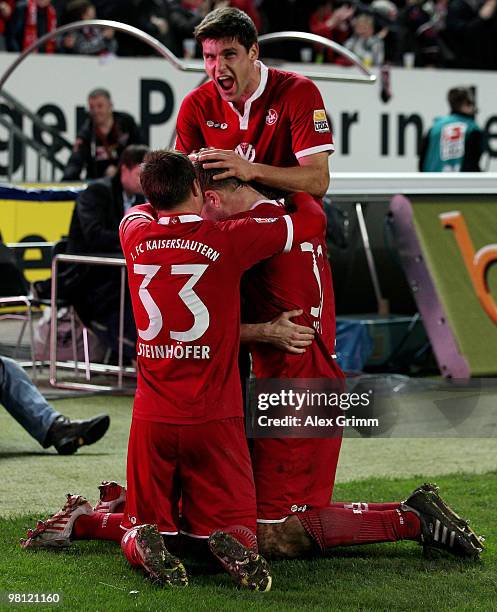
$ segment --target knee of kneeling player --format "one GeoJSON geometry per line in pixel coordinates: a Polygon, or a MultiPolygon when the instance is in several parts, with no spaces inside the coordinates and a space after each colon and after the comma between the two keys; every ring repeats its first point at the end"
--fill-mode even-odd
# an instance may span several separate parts
{"type": "Polygon", "coordinates": [[[284,523],[258,524],[257,534],[259,551],[264,557],[275,559],[291,559],[306,555],[314,550],[312,544],[296,517],[290,516],[284,523]]]}

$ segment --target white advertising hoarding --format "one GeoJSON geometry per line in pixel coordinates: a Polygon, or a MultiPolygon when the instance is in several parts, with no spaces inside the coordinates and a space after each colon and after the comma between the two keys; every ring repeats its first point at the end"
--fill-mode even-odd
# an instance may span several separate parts
{"type": "MultiPolygon", "coordinates": [[[[446,93],[449,88],[459,85],[475,86],[479,111],[477,121],[487,131],[490,154],[483,159],[483,168],[497,172],[497,108],[495,101],[497,74],[489,72],[394,68],[391,72],[392,98],[387,104],[380,100],[380,83],[364,84],[333,81],[316,81],[333,122],[336,150],[330,162],[331,170],[339,172],[407,172],[417,170],[418,141],[436,116],[447,112],[446,93]]],[[[76,128],[82,119],[88,91],[96,87],[105,87],[111,91],[116,109],[130,112],[140,124],[152,147],[156,148],[170,145],[174,134],[175,118],[183,97],[203,80],[203,73],[179,72],[163,58],[116,58],[102,62],[97,58],[32,55],[23,62],[8,80],[5,89],[46,122],[59,128],[70,141],[74,141],[76,128]]],[[[5,169],[7,156],[6,146],[7,136],[5,128],[0,128],[0,163],[5,169]]],[[[28,135],[41,138],[29,121],[13,117],[28,135]]],[[[331,65],[307,68],[333,74],[346,70],[349,74],[355,69],[341,69],[331,65]]],[[[0,54],[0,72],[4,72],[16,57],[12,54],[0,54]]],[[[301,70],[303,65],[283,65],[282,68],[301,70]]],[[[3,104],[0,112],[8,112],[3,104]]],[[[45,136],[46,143],[51,137],[45,136]]]]}

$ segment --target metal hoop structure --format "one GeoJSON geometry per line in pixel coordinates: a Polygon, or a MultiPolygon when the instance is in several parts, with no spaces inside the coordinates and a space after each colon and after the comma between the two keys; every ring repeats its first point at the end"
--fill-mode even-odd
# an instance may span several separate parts
{"type": "Polygon", "coordinates": [[[359,68],[362,76],[339,74],[327,74],[323,72],[298,71],[302,75],[315,80],[353,82],[371,84],[376,81],[376,77],[360,60],[358,56],[341,45],[324,37],[310,33],[295,31],[283,31],[262,35],[258,38],[259,44],[269,43],[277,41],[292,40],[322,45],[330,49],[347,58],[354,65],[359,68]]]}
{"type": "MultiPolygon", "coordinates": [[[[203,68],[199,65],[185,62],[177,57],[164,45],[154,37],[133,26],[116,21],[95,19],[74,22],[60,27],[36,40],[17,57],[0,78],[0,91],[10,76],[24,60],[29,55],[50,40],[58,36],[90,26],[102,28],[108,28],[131,35],[145,43],[155,50],[179,71],[203,73],[203,68]]],[[[333,50],[349,59],[363,74],[359,76],[340,74],[329,74],[317,72],[300,71],[301,74],[315,80],[335,81],[365,83],[375,83],[376,77],[361,62],[357,56],[337,43],[321,36],[309,33],[293,31],[286,31],[262,35],[259,39],[259,43],[267,43],[284,40],[297,40],[322,45],[333,50]]]]}
{"type": "Polygon", "coordinates": [[[4,87],[5,83],[10,76],[24,60],[29,55],[50,40],[58,36],[90,26],[105,28],[110,28],[114,30],[129,34],[147,44],[154,49],[163,57],[179,70],[185,70],[184,64],[166,47],[156,39],[143,31],[133,26],[119,22],[110,20],[99,20],[87,20],[74,22],[60,27],[36,40],[17,57],[14,61],[7,69],[0,79],[0,90],[4,87]]]}

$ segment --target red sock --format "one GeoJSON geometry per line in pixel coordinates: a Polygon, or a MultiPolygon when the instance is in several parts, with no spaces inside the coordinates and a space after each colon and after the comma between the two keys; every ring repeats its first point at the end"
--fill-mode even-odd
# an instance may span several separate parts
{"type": "Polygon", "coordinates": [[[251,550],[258,551],[257,538],[255,534],[252,530],[245,526],[237,525],[233,525],[221,530],[229,534],[239,541],[243,545],[247,548],[251,550]]]}
{"type": "Polygon", "coordinates": [[[376,511],[393,510],[400,509],[400,502],[375,503],[365,502],[331,502],[330,506],[334,508],[342,508],[351,510],[354,512],[359,514],[363,512],[372,511],[376,511]]]}
{"type": "Polygon", "coordinates": [[[136,528],[132,528],[126,532],[122,538],[121,543],[121,548],[124,554],[130,565],[136,567],[143,566],[142,559],[136,547],[136,528]]]}
{"type": "Polygon", "coordinates": [[[418,540],[421,533],[421,529],[419,520],[415,513],[398,510],[370,511],[363,513],[355,513],[343,508],[326,507],[319,510],[312,510],[296,515],[306,531],[319,546],[323,550],[339,546],[347,546],[407,539],[418,540]]]}
{"type": "Polygon", "coordinates": [[[120,542],[125,532],[120,526],[123,518],[123,513],[105,513],[95,512],[90,515],[82,515],[76,519],[71,535],[71,539],[76,540],[108,540],[120,542]]]}

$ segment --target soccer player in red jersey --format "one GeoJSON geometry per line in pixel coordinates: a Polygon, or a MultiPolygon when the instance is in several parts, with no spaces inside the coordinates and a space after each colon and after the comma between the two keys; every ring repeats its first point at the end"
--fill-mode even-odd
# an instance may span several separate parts
{"type": "Polygon", "coordinates": [[[244,181],[256,181],[269,187],[286,191],[304,191],[320,198],[325,194],[329,183],[328,157],[334,148],[323,100],[317,88],[312,81],[297,74],[266,67],[258,58],[257,30],[249,16],[237,9],[228,7],[214,10],[207,15],[195,30],[196,39],[202,46],[205,69],[210,81],[194,90],[185,97],[178,114],[176,148],[188,154],[210,146],[214,150],[201,152],[200,157],[206,167],[223,168],[220,178],[235,176],[244,181]]]}
{"type": "MultiPolygon", "coordinates": [[[[257,499],[259,549],[267,556],[290,558],[318,550],[326,551],[333,547],[409,539],[423,542],[424,546],[438,547],[461,556],[476,556],[481,546],[479,539],[438,496],[435,487],[427,486],[417,489],[404,503],[368,504],[330,503],[341,442],[340,431],[336,431],[333,438],[257,438],[253,440],[252,459],[257,499]]],[[[277,254],[255,266],[245,274],[242,284],[242,293],[248,302],[254,324],[242,325],[242,340],[253,342],[251,346],[253,369],[257,378],[321,378],[337,380],[336,391],[342,391],[343,374],[334,359],[335,323],[333,289],[324,236],[319,235],[287,253],[277,254]],[[316,330],[315,340],[306,348],[294,353],[286,353],[266,343],[261,343],[260,324],[273,318],[283,311],[302,309],[302,313],[295,321],[316,330]]],[[[197,170],[204,195],[204,217],[216,219],[274,218],[287,213],[279,202],[269,201],[249,185],[242,184],[236,179],[215,180],[215,170],[202,170],[199,165],[197,170]]]]}
{"type": "MultiPolygon", "coordinates": [[[[211,80],[190,93],[183,102],[178,116],[176,147],[186,153],[199,152],[198,158],[205,169],[220,169],[217,180],[235,177],[244,181],[255,181],[267,187],[288,192],[301,190],[321,198],[325,194],[329,183],[328,157],[334,147],[323,102],[313,82],[298,75],[266,67],[258,59],[257,32],[250,18],[242,12],[230,7],[210,12],[195,30],[196,39],[202,46],[205,69],[211,80]]],[[[318,547],[323,550],[337,545],[375,541],[394,540],[404,537],[424,538],[424,542],[434,542],[429,532],[442,517],[440,511],[441,500],[433,489],[416,491],[408,500],[425,514],[418,519],[415,512],[406,511],[403,516],[400,504],[356,505],[353,510],[341,504],[305,512],[278,523],[267,523],[264,534],[264,550],[274,556],[294,556],[318,547]]],[[[466,538],[463,528],[452,523],[446,527],[454,534],[451,546],[466,538]]],[[[291,349],[295,354],[301,354],[309,340],[307,333],[300,333],[298,344],[291,349]]],[[[319,255],[317,251],[301,253],[315,256],[319,272],[319,255]]],[[[268,365],[276,363],[266,346],[268,365]]],[[[329,355],[334,346],[329,344],[326,349],[329,355]]],[[[294,328],[294,333],[302,331],[299,326],[294,328]]],[[[476,535],[472,544],[477,548],[476,535]]],[[[311,279],[311,286],[318,281],[311,279]]],[[[287,375],[294,370],[287,368],[287,375]]]]}
{"type": "MultiPolygon", "coordinates": [[[[313,457],[308,440],[280,439],[255,441],[254,466],[258,500],[258,538],[261,551],[267,556],[292,558],[309,552],[326,551],[335,547],[407,539],[419,540],[425,548],[439,548],[463,557],[477,557],[483,547],[480,538],[441,499],[433,485],[420,486],[403,502],[383,503],[329,503],[340,440],[312,439],[313,457]]],[[[331,355],[334,332],[333,315],[323,309],[332,304],[331,284],[316,281],[327,276],[317,262],[311,266],[307,260],[310,253],[319,253],[320,238],[308,238],[294,251],[284,255],[277,255],[258,266],[260,292],[274,310],[304,305],[303,323],[315,325],[318,337],[311,350],[296,349],[295,358],[280,354],[280,359],[270,350],[266,369],[263,348],[255,347],[255,369],[259,376],[326,376],[340,379],[341,373],[331,355]],[[297,288],[285,286],[278,280],[278,274],[287,281],[292,280],[285,269],[285,259],[304,285],[318,284],[318,290],[310,301],[297,288]],[[314,299],[319,297],[323,304],[321,313],[314,299]]],[[[117,483],[102,483],[100,502],[93,512],[87,501],[78,496],[70,496],[63,510],[31,532],[25,546],[50,546],[67,545],[71,539],[120,539],[119,533],[115,536],[123,515],[118,513],[127,493],[117,483]]],[[[248,185],[243,185],[235,179],[215,182],[207,171],[201,179],[206,195],[205,211],[218,219],[236,216],[235,223],[255,221],[258,231],[284,217],[285,211],[275,202],[270,202],[248,185]]],[[[151,465],[143,449],[137,448],[136,453],[148,468],[143,475],[139,469],[127,479],[132,487],[126,515],[131,525],[139,512],[164,525],[164,511],[168,521],[176,523],[177,517],[171,517],[171,505],[164,494],[146,484],[158,466],[151,465]],[[133,478],[144,478],[145,484],[133,483],[133,478]]],[[[189,534],[198,535],[198,524],[208,531],[213,521],[206,514],[214,510],[218,519],[222,509],[218,489],[209,490],[212,462],[205,460],[186,470],[194,478],[205,478],[204,488],[186,491],[190,506],[185,519],[190,522],[189,534]],[[195,500],[193,493],[202,497],[207,492],[211,503],[205,504],[203,499],[195,500]],[[205,508],[206,516],[196,511],[205,508]]],[[[140,326],[147,334],[162,321],[163,308],[154,311],[144,270],[140,268],[143,278],[136,298],[144,310],[140,326]]],[[[139,354],[145,361],[142,374],[146,390],[151,385],[152,397],[166,382],[149,376],[146,363],[162,358],[160,345],[144,342],[139,354]]],[[[150,574],[165,576],[170,583],[181,583],[185,573],[174,557],[162,550],[167,567],[150,565],[150,554],[145,556],[150,574]]],[[[132,528],[123,539],[123,548],[132,561],[145,566],[143,548],[137,547],[135,533],[132,528]]],[[[163,439],[158,428],[165,423],[145,422],[138,426],[148,428],[147,437],[155,440],[150,456],[160,459],[163,439]]],[[[167,226],[199,224],[195,214],[184,219],[158,212],[169,220],[167,226]]],[[[149,226],[157,213],[150,209],[138,212],[135,222],[149,226]]],[[[152,236],[144,240],[146,252],[168,246],[152,236]]],[[[227,373],[236,353],[228,333],[228,360],[221,358],[227,373]]],[[[189,243],[170,243],[169,248],[186,248],[203,251],[190,236],[189,243]]],[[[246,522],[231,531],[248,544],[246,522]]],[[[252,327],[244,337],[257,340],[258,332],[252,327]]],[[[181,298],[181,290],[175,289],[167,301],[181,298]]],[[[301,206],[309,199],[298,193],[295,201],[301,206]]],[[[218,469],[237,475],[238,471],[220,464],[218,469]]],[[[146,526],[146,541],[158,536],[146,526]]],[[[210,435],[216,432],[217,422],[210,422],[210,435]]],[[[178,358],[188,352],[186,348],[178,349],[178,358]]],[[[193,306],[196,297],[190,293],[188,303],[193,306]]],[[[132,261],[141,251],[134,246],[132,261]]],[[[228,306],[233,298],[229,291],[226,295],[228,306]]],[[[221,542],[216,545],[226,550],[225,541],[221,542]]],[[[258,246],[254,238],[248,248],[258,246]]],[[[226,556],[223,562],[233,571],[226,556]]],[[[247,248],[247,243],[240,243],[240,250],[247,248]]],[[[189,324],[196,319],[192,310],[189,324]]],[[[303,234],[295,234],[295,240],[301,239],[303,234]]],[[[259,315],[262,320],[266,311],[261,310],[259,315]]],[[[187,394],[195,394],[196,385],[187,394]]],[[[192,427],[192,439],[198,434],[192,427]]],[[[306,221],[313,223],[312,214],[306,221]]],[[[247,511],[239,507],[241,515],[247,511]]],[[[138,530],[138,537],[145,535],[138,530]]]]}
{"type": "MultiPolygon", "coordinates": [[[[171,536],[180,532],[193,538],[208,539],[212,552],[241,585],[258,590],[269,590],[271,581],[266,564],[256,551],[256,501],[250,461],[244,430],[240,380],[235,365],[239,347],[240,317],[239,284],[243,272],[263,259],[323,232],[326,221],[321,207],[305,194],[296,195],[297,213],[263,220],[250,218],[218,223],[201,220],[203,198],[192,163],[180,152],[160,151],[148,154],[142,167],[141,184],[151,205],[133,208],[121,222],[120,237],[127,264],[130,290],[138,333],[137,356],[138,381],[128,448],[127,479],[128,489],[122,527],[127,530],[121,545],[131,563],[143,566],[155,578],[168,584],[186,584],[184,566],[166,551],[160,534],[171,536]],[[179,520],[179,497],[183,503],[179,520]]],[[[30,533],[24,546],[54,546],[68,540],[85,510],[84,499],[68,500],[67,512],[54,516],[48,526],[43,524],[30,533]]]]}

